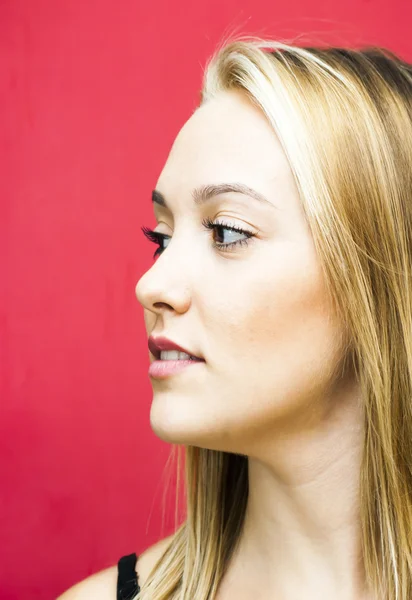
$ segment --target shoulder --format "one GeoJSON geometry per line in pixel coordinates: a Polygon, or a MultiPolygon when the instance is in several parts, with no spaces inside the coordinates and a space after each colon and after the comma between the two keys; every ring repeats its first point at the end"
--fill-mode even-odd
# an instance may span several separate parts
{"type": "MultiPolygon", "coordinates": [[[[92,575],[77,583],[62,594],[55,600],[116,600],[117,577],[118,571],[117,563],[92,575]]],[[[173,534],[162,539],[146,549],[143,553],[139,554],[136,569],[138,573],[138,578],[140,586],[142,586],[154,565],[164,552],[173,537],[173,534]]]]}

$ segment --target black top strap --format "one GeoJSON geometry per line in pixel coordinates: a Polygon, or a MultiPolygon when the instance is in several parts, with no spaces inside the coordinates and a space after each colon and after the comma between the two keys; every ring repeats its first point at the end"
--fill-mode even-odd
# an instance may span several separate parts
{"type": "Polygon", "coordinates": [[[139,591],[140,593],[140,587],[138,581],[138,576],[135,569],[138,556],[134,552],[132,554],[121,557],[118,562],[117,596],[115,600],[132,600],[139,591]]]}

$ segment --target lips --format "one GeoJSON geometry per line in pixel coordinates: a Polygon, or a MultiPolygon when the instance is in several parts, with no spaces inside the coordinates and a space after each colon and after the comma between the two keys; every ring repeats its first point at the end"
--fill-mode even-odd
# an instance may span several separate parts
{"type": "Polygon", "coordinates": [[[154,337],[150,336],[148,340],[148,346],[150,351],[155,358],[159,360],[161,351],[173,350],[185,353],[197,360],[203,361],[204,359],[198,356],[193,352],[189,349],[185,348],[181,346],[169,339],[165,337],[161,336],[154,337]]]}

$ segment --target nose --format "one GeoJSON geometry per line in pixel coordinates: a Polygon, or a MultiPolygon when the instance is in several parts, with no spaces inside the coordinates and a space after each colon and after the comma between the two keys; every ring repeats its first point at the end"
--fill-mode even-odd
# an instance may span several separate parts
{"type": "Polygon", "coordinates": [[[187,278],[187,274],[183,269],[180,262],[178,270],[171,268],[170,260],[168,264],[160,256],[154,264],[141,276],[136,285],[135,290],[136,298],[143,308],[155,313],[160,313],[166,310],[173,310],[177,312],[184,312],[190,307],[190,292],[187,278]]]}

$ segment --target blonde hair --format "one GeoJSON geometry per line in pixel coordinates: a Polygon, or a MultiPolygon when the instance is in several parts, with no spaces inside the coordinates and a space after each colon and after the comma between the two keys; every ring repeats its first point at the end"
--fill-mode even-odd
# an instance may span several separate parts
{"type": "MultiPolygon", "coordinates": [[[[373,46],[355,50],[337,47],[301,47],[253,36],[242,36],[220,45],[206,65],[200,104],[227,90],[242,90],[263,112],[275,131],[290,163],[329,291],[349,335],[355,370],[361,387],[365,418],[365,433],[361,480],[361,518],[363,559],[369,586],[384,600],[410,600],[412,596],[412,190],[412,66],[385,48],[373,46]]],[[[136,597],[142,600],[210,600],[214,598],[242,529],[248,493],[248,464],[245,456],[185,445],[186,516],[136,597]]]]}

